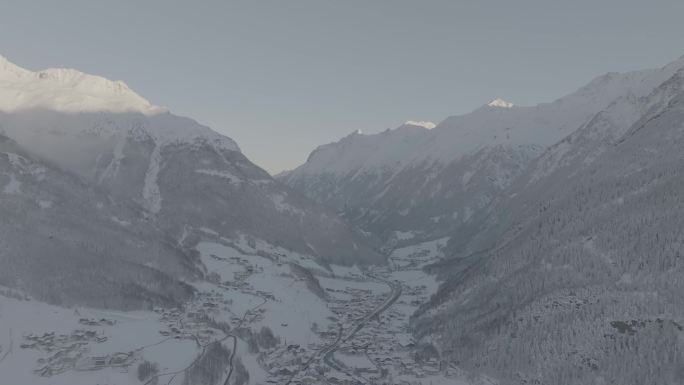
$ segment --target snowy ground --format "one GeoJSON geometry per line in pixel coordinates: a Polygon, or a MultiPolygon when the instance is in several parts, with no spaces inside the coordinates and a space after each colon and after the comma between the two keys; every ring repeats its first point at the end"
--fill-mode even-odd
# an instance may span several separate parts
{"type": "Polygon", "coordinates": [[[185,339],[168,338],[159,334],[159,330],[166,330],[166,325],[158,320],[158,314],[150,312],[135,312],[125,313],[83,309],[66,309],[36,302],[19,300],[0,296],[0,344],[3,349],[4,360],[0,362],[1,383],[14,384],[58,385],[99,384],[139,384],[134,372],[126,367],[114,367],[92,370],[87,366],[89,357],[105,356],[125,352],[134,352],[135,360],[145,359],[159,363],[162,370],[172,371],[182,369],[193,361],[198,352],[195,342],[185,339]],[[61,344],[56,342],[44,348],[26,348],[21,346],[27,343],[26,336],[48,333],[71,336],[77,330],[85,330],[94,331],[98,336],[107,338],[105,342],[89,341],[83,346],[83,351],[74,368],[59,374],[48,376],[41,376],[33,372],[42,367],[38,360],[46,359],[60,350],[60,346],[67,347],[73,345],[76,340],[61,344]],[[84,318],[96,320],[106,319],[115,323],[92,326],[80,324],[79,320],[84,318]],[[87,365],[80,368],[78,364],[87,365]]]}
{"type": "Polygon", "coordinates": [[[328,296],[328,306],[336,316],[326,331],[319,328],[319,334],[325,343],[295,352],[278,350],[264,360],[274,383],[294,384],[303,383],[337,383],[342,382],[370,384],[467,384],[462,374],[457,369],[433,359],[416,362],[414,352],[414,343],[409,323],[410,315],[438,289],[438,283],[434,277],[424,272],[423,267],[439,260],[447,239],[437,240],[395,250],[391,255],[387,266],[377,266],[365,271],[354,268],[333,267],[333,274],[317,277],[328,296]],[[279,376],[277,368],[287,368],[287,373],[279,376]]]}
{"type": "Polygon", "coordinates": [[[242,361],[249,374],[249,384],[284,383],[325,383],[329,381],[351,379],[364,383],[410,383],[457,384],[457,379],[437,363],[415,363],[411,355],[413,342],[409,326],[409,316],[438,288],[435,279],[421,270],[441,257],[440,250],[447,240],[439,240],[395,250],[388,265],[363,271],[357,267],[321,267],[311,257],[291,253],[263,242],[241,238],[237,242],[211,236],[212,241],[201,242],[197,247],[208,276],[208,280],[192,283],[198,291],[197,298],[181,309],[157,309],[147,312],[114,312],[81,308],[67,309],[0,295],[0,372],[3,383],[47,385],[111,384],[134,385],[145,383],[137,378],[137,367],[144,359],[159,365],[159,383],[181,385],[186,369],[202,356],[204,347],[215,340],[232,350],[234,337],[237,341],[233,359],[242,361]],[[264,328],[269,329],[277,340],[273,346],[263,346],[244,333],[248,328],[254,336],[264,328]],[[204,316],[231,325],[228,329],[209,323],[204,316]],[[305,267],[310,274],[303,274],[301,267],[305,267]]]}

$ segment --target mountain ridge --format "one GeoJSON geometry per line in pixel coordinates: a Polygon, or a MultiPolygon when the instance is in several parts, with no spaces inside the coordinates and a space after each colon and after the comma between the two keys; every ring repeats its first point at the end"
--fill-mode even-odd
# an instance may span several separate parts
{"type": "Polygon", "coordinates": [[[682,160],[678,151],[683,139],[684,69],[679,69],[636,103],[628,97],[617,102],[539,157],[498,203],[476,238],[448,248],[449,259],[431,268],[445,279],[438,293],[413,316],[418,336],[438,344],[443,357],[460,362],[462,368],[498,378],[504,384],[525,382],[566,383],[605,383],[638,384],[654,382],[677,383],[682,379],[677,351],[682,349],[680,320],[684,319],[679,296],[683,272],[678,250],[681,244],[681,178],[682,160]],[[638,331],[626,333],[620,325],[636,323],[638,331]],[[491,349],[505,343],[506,349],[491,349]],[[544,360],[542,368],[534,363],[544,360]]]}
{"type": "Polygon", "coordinates": [[[615,124],[624,125],[631,119],[629,111],[653,90],[684,65],[684,57],[658,69],[643,70],[624,73],[608,73],[597,77],[575,91],[552,102],[529,106],[514,106],[507,102],[497,101],[495,106],[484,105],[470,113],[449,117],[429,130],[403,130],[405,126],[371,135],[353,134],[338,141],[320,146],[314,150],[304,164],[277,177],[315,200],[341,211],[353,223],[391,243],[396,241],[394,234],[412,233],[412,241],[434,239],[446,233],[438,228],[461,229],[466,233],[471,218],[484,218],[490,205],[515,178],[520,175],[528,164],[548,148],[592,121],[598,114],[616,104],[623,109],[612,118],[626,120],[615,124]],[[439,213],[439,205],[453,209],[452,213],[439,213]],[[482,198],[473,200],[472,195],[479,192],[482,198]],[[432,212],[428,217],[421,213],[432,212]],[[439,204],[430,205],[433,200],[439,204]]]}
{"type": "Polygon", "coordinates": [[[34,72],[15,65],[0,55],[0,111],[11,112],[23,109],[42,108],[71,113],[104,111],[113,112],[138,112],[149,115],[159,114],[169,112],[166,108],[153,105],[147,100],[128,87],[123,81],[112,81],[100,76],[87,74],[74,69],[62,68],[51,68],[34,72]]]}

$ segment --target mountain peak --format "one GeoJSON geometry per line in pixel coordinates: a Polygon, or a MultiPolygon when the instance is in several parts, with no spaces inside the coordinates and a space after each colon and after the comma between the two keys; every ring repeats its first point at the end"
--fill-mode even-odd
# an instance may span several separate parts
{"type": "Polygon", "coordinates": [[[505,108],[511,108],[515,105],[513,103],[506,101],[500,98],[495,98],[495,99],[491,101],[486,105],[490,107],[505,108]]]}
{"type": "Polygon", "coordinates": [[[36,72],[25,69],[14,64],[0,55],[0,111],[9,112],[36,108],[40,108],[69,113],[88,112],[138,112],[150,115],[168,112],[165,108],[155,106],[132,90],[123,81],[113,81],[99,76],[87,74],[74,69],[62,68],[52,68],[36,72]]]}
{"type": "Polygon", "coordinates": [[[24,76],[28,75],[32,72],[18,66],[14,64],[4,57],[5,56],[0,55],[0,80],[4,80],[5,78],[14,77],[18,78],[24,76]]]}
{"type": "Polygon", "coordinates": [[[360,129],[356,129],[346,136],[345,138],[352,138],[358,136],[363,135],[363,131],[360,129]]]}

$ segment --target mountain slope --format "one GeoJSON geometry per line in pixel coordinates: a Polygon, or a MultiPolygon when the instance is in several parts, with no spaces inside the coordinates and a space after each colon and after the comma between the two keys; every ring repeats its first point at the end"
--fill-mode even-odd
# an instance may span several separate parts
{"type": "Polygon", "coordinates": [[[0,117],[0,129],[29,151],[112,192],[116,196],[132,200],[145,207],[157,225],[179,239],[203,227],[209,228],[225,237],[250,236],[303,253],[314,255],[330,262],[347,263],[379,262],[383,259],[368,245],[368,240],[358,235],[332,212],[322,208],[277,182],[243,156],[234,141],[190,119],[178,117],[150,104],[123,84],[71,70],[48,70],[35,73],[4,62],[0,76],[3,86],[0,96],[0,108],[6,111],[0,117]],[[40,96],[45,89],[49,97],[44,100],[40,96]],[[8,100],[20,103],[16,109],[8,100]]]}
{"type": "Polygon", "coordinates": [[[385,258],[374,250],[371,238],[359,234],[335,214],[276,181],[244,156],[234,141],[190,119],[176,116],[149,103],[121,83],[71,70],[49,70],[34,72],[19,68],[3,59],[0,63],[0,132],[8,148],[5,161],[0,170],[5,177],[0,181],[8,192],[0,202],[3,218],[17,218],[2,225],[4,249],[3,265],[13,266],[4,280],[7,285],[28,288],[36,282],[47,281],[32,292],[55,303],[81,302],[95,306],[131,307],[146,306],[152,301],[123,301],[102,303],[105,292],[120,284],[129,290],[144,281],[157,282],[150,295],[169,296],[168,303],[192,293],[178,280],[200,277],[195,252],[189,252],[204,238],[221,239],[226,243],[264,241],[268,244],[312,256],[325,263],[351,264],[382,263],[385,258]],[[66,276],[74,283],[77,276],[93,277],[91,299],[71,286],[63,288],[59,286],[66,276]],[[50,170],[50,179],[22,171],[11,161],[19,151],[31,168],[50,170]],[[63,205],[53,204],[47,210],[35,202],[52,193],[65,200],[63,205]],[[100,270],[109,264],[117,265],[123,273],[103,280],[100,270]],[[52,269],[61,273],[53,280],[40,278],[52,269]],[[49,253],[58,253],[61,257],[44,263],[49,253]],[[121,278],[128,263],[134,271],[121,278]],[[82,273],[89,266],[99,272],[82,273]],[[150,274],[163,274],[159,279],[148,278],[150,274]],[[42,229],[40,234],[32,234],[31,228],[42,229]],[[53,235],[63,232],[64,238],[53,235]]]}
{"type": "Polygon", "coordinates": [[[450,117],[432,129],[406,124],[396,129],[373,135],[354,133],[336,143],[324,145],[313,151],[306,163],[280,177],[284,182],[320,202],[344,212],[347,218],[365,230],[377,235],[392,244],[407,243],[457,233],[465,240],[477,232],[482,221],[489,215],[492,204],[523,173],[527,166],[547,148],[588,123],[598,114],[619,101],[626,111],[684,65],[681,59],[661,69],[618,74],[612,73],[597,78],[574,93],[553,102],[532,107],[518,107],[498,99],[466,115],[450,117]]]}
{"type": "MultiPolygon", "coordinates": [[[[681,171],[684,165],[680,147],[684,139],[684,71],[680,67],[645,96],[624,95],[570,136],[547,150],[507,192],[512,198],[499,202],[485,230],[474,241],[479,252],[463,258],[455,258],[434,267],[446,280],[437,295],[417,314],[414,323],[419,335],[439,346],[444,359],[458,363],[462,368],[498,378],[503,384],[524,383],[618,383],[622,384],[673,383],[681,382],[684,315],[681,298],[684,268],[681,258],[682,188],[681,171]]],[[[460,249],[452,246],[451,255],[465,255],[460,249]]]]}
{"type": "Polygon", "coordinates": [[[178,279],[198,277],[194,266],[198,261],[193,255],[177,247],[175,242],[147,222],[136,205],[114,199],[103,191],[86,185],[78,178],[34,158],[9,138],[0,135],[0,218],[0,285],[18,288],[40,300],[67,306],[78,304],[100,307],[127,308],[144,308],[153,304],[176,305],[190,297],[194,291],[178,279]]]}

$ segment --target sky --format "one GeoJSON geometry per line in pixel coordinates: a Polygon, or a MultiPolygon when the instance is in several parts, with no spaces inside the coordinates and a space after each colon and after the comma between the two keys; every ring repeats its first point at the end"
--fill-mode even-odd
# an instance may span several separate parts
{"type": "Polygon", "coordinates": [[[256,0],[234,1],[116,0],[0,1],[0,55],[25,68],[39,70],[51,67],[69,67],[124,82],[154,104],[169,107],[173,113],[191,117],[236,140],[250,160],[272,173],[297,167],[316,146],[334,141],[358,129],[370,134],[399,126],[406,120],[440,121],[449,116],[466,113],[497,97],[524,106],[550,101],[571,92],[602,73],[660,67],[684,55],[684,1],[678,0],[516,0],[337,0],[256,0]]]}

